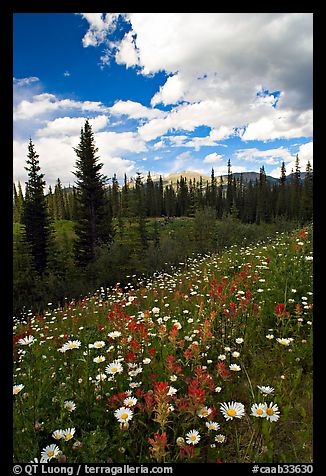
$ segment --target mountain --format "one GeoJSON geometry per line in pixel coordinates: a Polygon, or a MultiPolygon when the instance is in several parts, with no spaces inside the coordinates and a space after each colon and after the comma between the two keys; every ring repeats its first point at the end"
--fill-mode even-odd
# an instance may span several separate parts
{"type": "MultiPolygon", "coordinates": [[[[186,178],[189,183],[189,179],[199,181],[202,176],[202,181],[205,186],[207,181],[210,183],[212,177],[204,175],[194,171],[182,171],[182,172],[170,174],[163,177],[163,181],[164,185],[170,184],[175,185],[180,178],[181,177],[186,178]]],[[[259,180],[259,173],[255,172],[242,172],[242,178],[245,183],[250,181],[255,182],[256,179],[259,180]]],[[[267,176],[267,180],[271,183],[277,183],[278,179],[271,176],[267,176]]],[[[241,173],[235,173],[231,174],[237,179],[240,179],[241,173]]],[[[223,183],[226,184],[227,182],[227,175],[222,175],[223,183]]],[[[218,185],[220,182],[220,176],[216,175],[216,180],[218,185]]]]}

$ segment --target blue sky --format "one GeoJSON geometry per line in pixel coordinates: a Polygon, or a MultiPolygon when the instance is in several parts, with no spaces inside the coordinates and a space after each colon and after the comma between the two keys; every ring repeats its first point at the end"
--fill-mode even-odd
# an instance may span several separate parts
{"type": "Polygon", "coordinates": [[[109,176],[134,176],[137,172],[157,174],[176,173],[191,169],[209,176],[212,166],[216,175],[226,173],[228,158],[234,171],[258,171],[263,164],[267,173],[277,177],[283,160],[289,174],[298,152],[303,172],[308,160],[313,164],[312,129],[312,13],[207,14],[173,13],[152,14],[148,13],[120,14],[103,13],[59,14],[14,14],[14,69],[13,73],[14,111],[14,180],[24,182],[27,178],[24,168],[29,137],[33,140],[47,184],[53,184],[59,176],[65,185],[74,181],[73,171],[76,158],[73,148],[78,144],[80,128],[87,117],[91,121],[104,173],[109,176]]]}

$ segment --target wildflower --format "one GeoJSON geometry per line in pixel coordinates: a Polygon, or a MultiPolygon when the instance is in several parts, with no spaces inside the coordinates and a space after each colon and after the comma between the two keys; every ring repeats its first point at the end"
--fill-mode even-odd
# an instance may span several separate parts
{"type": "Polygon", "coordinates": [[[152,309],[152,313],[155,314],[159,314],[160,313],[160,309],[157,307],[153,307],[152,309]]]}
{"type": "Polygon", "coordinates": [[[76,409],[76,405],[73,401],[69,400],[70,401],[65,401],[64,404],[64,408],[69,411],[67,412],[72,412],[76,409]]]}
{"type": "Polygon", "coordinates": [[[273,422],[278,420],[280,417],[280,413],[278,409],[278,405],[277,404],[273,404],[273,402],[272,402],[268,405],[266,405],[266,419],[273,422]]]}
{"type": "Polygon", "coordinates": [[[62,434],[63,434],[62,438],[66,441],[68,441],[73,438],[75,432],[75,428],[67,428],[69,429],[63,430],[62,434]]]}
{"type": "Polygon", "coordinates": [[[257,385],[258,389],[260,390],[262,394],[267,395],[274,392],[274,388],[269,386],[261,386],[257,385]]]}
{"type": "Polygon", "coordinates": [[[25,386],[22,384],[18,385],[14,385],[13,388],[13,395],[16,395],[21,392],[21,391],[25,386]]]}
{"type": "Polygon", "coordinates": [[[260,404],[253,404],[251,407],[251,415],[253,416],[262,418],[266,417],[266,404],[258,403],[260,404]]]}
{"type": "Polygon", "coordinates": [[[240,353],[236,351],[234,351],[231,355],[233,356],[231,357],[238,358],[240,355],[240,353]]]}
{"type": "Polygon", "coordinates": [[[175,387],[169,386],[169,389],[167,395],[170,396],[174,395],[177,391],[177,389],[173,388],[175,387]]]}
{"type": "Polygon", "coordinates": [[[31,335],[29,335],[21,339],[19,339],[18,343],[21,345],[29,346],[33,344],[35,340],[35,338],[31,335]]]}
{"type": "Polygon", "coordinates": [[[215,388],[215,392],[220,393],[222,389],[222,387],[218,386],[216,387],[215,388]]]}
{"type": "Polygon", "coordinates": [[[105,361],[105,356],[98,356],[94,358],[93,361],[93,362],[97,363],[101,363],[105,361]]]}
{"type": "Polygon", "coordinates": [[[217,434],[214,440],[218,443],[224,443],[226,439],[225,435],[219,434],[218,436],[217,434]]]}
{"type": "Polygon", "coordinates": [[[221,411],[224,417],[227,421],[234,418],[241,418],[243,417],[245,413],[244,407],[243,403],[235,402],[223,403],[220,406],[221,411]]]}
{"type": "Polygon", "coordinates": [[[229,367],[230,370],[233,371],[240,371],[241,369],[241,367],[239,365],[235,364],[231,364],[229,367]]]}
{"type": "Polygon", "coordinates": [[[107,375],[103,373],[99,373],[96,377],[96,380],[100,381],[101,382],[102,382],[107,379],[107,375]]]}
{"type": "Polygon", "coordinates": [[[151,361],[151,359],[149,358],[144,358],[143,361],[144,364],[149,364],[151,361]]]}
{"type": "Polygon", "coordinates": [[[115,409],[114,415],[117,419],[119,423],[125,423],[132,419],[133,417],[133,411],[128,408],[123,406],[116,410],[115,409]]]}
{"type": "Polygon", "coordinates": [[[135,405],[136,405],[137,401],[137,398],[133,397],[127,397],[123,402],[127,407],[131,407],[135,405]]]}
{"type": "Polygon", "coordinates": [[[92,344],[89,344],[89,347],[94,348],[101,348],[105,347],[105,342],[103,341],[97,341],[92,344]]]}
{"type": "Polygon", "coordinates": [[[47,462],[53,458],[57,458],[60,452],[60,450],[58,446],[54,444],[52,444],[47,446],[42,450],[41,455],[41,459],[45,462],[47,462]]]}
{"type": "Polygon", "coordinates": [[[186,442],[189,444],[195,445],[199,443],[201,437],[198,431],[194,429],[190,431],[186,434],[186,442]]]}
{"type": "Polygon", "coordinates": [[[235,342],[238,344],[242,344],[244,341],[244,339],[242,338],[237,338],[235,342]]]}
{"type": "Polygon", "coordinates": [[[110,337],[114,339],[120,336],[121,336],[121,332],[119,331],[114,331],[109,333],[108,332],[108,337],[110,337]]]}
{"type": "Polygon", "coordinates": [[[52,433],[52,437],[57,440],[61,440],[59,439],[63,438],[63,430],[56,430],[52,433]]]}
{"type": "Polygon", "coordinates": [[[268,340],[272,340],[274,337],[274,335],[272,334],[267,334],[266,337],[268,340]]]}
{"type": "Polygon", "coordinates": [[[105,370],[106,372],[112,375],[114,375],[123,371],[123,367],[122,366],[119,362],[115,361],[111,363],[105,368],[105,370]]]}
{"type": "Polygon", "coordinates": [[[207,423],[206,421],[206,428],[207,426],[208,430],[212,430],[217,431],[220,427],[220,425],[216,422],[212,421],[208,421],[207,423]]]}
{"type": "Polygon", "coordinates": [[[77,348],[77,349],[81,346],[81,342],[78,340],[74,340],[76,341],[69,341],[65,344],[64,344],[62,348],[62,352],[66,352],[67,350],[71,350],[77,348]]]}
{"type": "Polygon", "coordinates": [[[205,418],[210,415],[212,411],[211,409],[207,407],[204,407],[200,409],[197,413],[200,418],[205,418]]]}
{"type": "Polygon", "coordinates": [[[276,339],[281,345],[288,346],[289,346],[291,342],[291,339],[287,338],[278,338],[276,339]]]}
{"type": "Polygon", "coordinates": [[[219,360],[225,360],[226,358],[227,357],[223,354],[220,354],[218,357],[219,360]]]}

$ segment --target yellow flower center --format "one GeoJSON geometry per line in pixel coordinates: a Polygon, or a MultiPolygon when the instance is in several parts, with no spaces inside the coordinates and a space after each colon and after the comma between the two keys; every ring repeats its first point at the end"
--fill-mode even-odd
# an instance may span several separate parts
{"type": "Polygon", "coordinates": [[[54,452],[52,451],[50,451],[47,453],[48,457],[53,457],[54,456],[54,452]]]}
{"type": "Polygon", "coordinates": [[[69,344],[69,348],[72,349],[76,347],[76,345],[74,344],[69,344]]]}
{"type": "Polygon", "coordinates": [[[124,413],[122,414],[121,415],[121,419],[125,420],[126,419],[128,418],[128,413],[124,413]]]}
{"type": "Polygon", "coordinates": [[[233,417],[234,416],[236,415],[236,411],[233,409],[228,409],[227,412],[228,415],[233,417]]]}
{"type": "Polygon", "coordinates": [[[274,413],[273,409],[271,407],[266,409],[266,413],[270,416],[272,416],[274,413]]]}
{"type": "Polygon", "coordinates": [[[263,414],[263,410],[261,409],[257,409],[256,412],[258,415],[262,415],[263,414]]]}
{"type": "Polygon", "coordinates": [[[118,367],[113,367],[112,369],[111,367],[111,372],[115,373],[115,371],[116,373],[118,369],[116,368],[118,367]]]}
{"type": "Polygon", "coordinates": [[[209,414],[207,410],[203,410],[202,414],[203,416],[207,416],[209,414]]]}
{"type": "Polygon", "coordinates": [[[193,442],[194,441],[196,440],[196,436],[195,435],[191,435],[190,438],[193,442]]]}
{"type": "Polygon", "coordinates": [[[68,440],[72,438],[72,434],[69,433],[65,435],[65,439],[68,440]]]}

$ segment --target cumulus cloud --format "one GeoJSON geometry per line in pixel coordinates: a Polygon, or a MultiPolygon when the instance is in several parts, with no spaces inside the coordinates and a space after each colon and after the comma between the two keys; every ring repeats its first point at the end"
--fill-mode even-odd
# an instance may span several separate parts
{"type": "Polygon", "coordinates": [[[79,13],[83,18],[88,21],[89,28],[82,40],[83,47],[97,46],[105,41],[108,33],[115,28],[115,23],[120,15],[108,13],[79,13]]]}
{"type": "MultiPolygon", "coordinates": [[[[39,137],[61,137],[65,136],[78,135],[85,122],[86,118],[84,117],[61,117],[51,121],[47,121],[46,126],[37,130],[36,135],[39,137]]],[[[104,128],[108,123],[108,117],[104,115],[100,115],[93,118],[89,119],[93,132],[96,132],[104,128]]]]}
{"type": "Polygon", "coordinates": [[[141,103],[129,100],[125,101],[117,100],[113,106],[109,108],[110,113],[114,115],[126,115],[131,118],[138,119],[144,118],[145,119],[151,119],[163,117],[166,115],[163,111],[155,108],[150,108],[143,105],[141,103]]]}
{"type": "Polygon", "coordinates": [[[59,99],[56,95],[49,93],[41,93],[33,96],[31,100],[22,100],[14,109],[13,116],[14,120],[24,120],[42,116],[50,113],[50,112],[70,110],[77,110],[95,112],[106,112],[107,110],[100,101],[77,101],[69,99],[59,99]]]}
{"type": "Polygon", "coordinates": [[[206,155],[203,161],[205,163],[213,164],[216,163],[221,162],[223,155],[215,153],[211,153],[211,154],[206,155]]]}
{"type": "Polygon", "coordinates": [[[163,70],[169,75],[166,81],[152,98],[151,104],[176,105],[165,117],[152,119],[139,130],[145,140],[151,140],[170,130],[192,130],[199,125],[205,125],[221,132],[220,139],[229,137],[235,130],[244,129],[243,140],[264,140],[308,136],[312,136],[312,13],[162,13],[158,15],[149,13],[122,14],[130,24],[131,28],[122,40],[114,42],[114,52],[116,60],[127,67],[137,66],[143,75],[151,75],[163,70]]]}
{"type": "Polygon", "coordinates": [[[30,76],[32,77],[20,78],[13,78],[13,81],[14,85],[19,86],[28,86],[31,84],[39,81],[39,78],[34,76],[30,76]]]}

